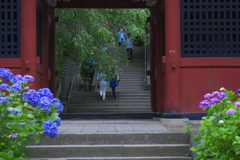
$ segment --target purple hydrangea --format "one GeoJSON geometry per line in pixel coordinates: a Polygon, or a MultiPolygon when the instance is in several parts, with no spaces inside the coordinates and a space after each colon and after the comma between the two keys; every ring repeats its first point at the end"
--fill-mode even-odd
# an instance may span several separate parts
{"type": "Polygon", "coordinates": [[[215,98],[210,99],[210,103],[212,104],[216,104],[220,101],[219,100],[217,97],[213,97],[215,98]]]}
{"type": "Polygon", "coordinates": [[[224,92],[220,92],[217,94],[217,98],[220,99],[224,99],[226,97],[226,93],[224,92]]]}
{"type": "Polygon", "coordinates": [[[199,105],[200,108],[207,108],[212,104],[207,100],[202,100],[199,105]]]}
{"type": "Polygon", "coordinates": [[[44,135],[49,136],[51,138],[57,137],[56,136],[58,132],[57,124],[53,121],[51,120],[47,120],[49,121],[45,121],[44,124],[44,135]]]}
{"type": "Polygon", "coordinates": [[[9,101],[10,100],[6,97],[0,97],[0,103],[8,103],[9,101]]]}
{"type": "Polygon", "coordinates": [[[240,87],[237,92],[238,93],[240,93],[240,87]]]}
{"type": "Polygon", "coordinates": [[[212,96],[212,94],[210,93],[208,93],[204,95],[204,98],[210,99],[212,96]]]}
{"type": "Polygon", "coordinates": [[[40,89],[37,91],[40,97],[47,97],[51,99],[55,98],[54,97],[53,94],[50,90],[49,88],[43,88],[41,89],[40,89]]]}
{"type": "Polygon", "coordinates": [[[7,109],[10,113],[15,114],[17,114],[21,112],[17,112],[13,107],[11,107],[7,109]]]}
{"type": "Polygon", "coordinates": [[[34,107],[36,107],[38,104],[40,97],[37,91],[33,89],[29,89],[28,91],[24,93],[23,98],[23,100],[27,101],[34,107]]]}
{"type": "Polygon", "coordinates": [[[3,82],[0,86],[0,89],[7,90],[5,89],[9,89],[9,88],[8,84],[4,83],[3,82]]]}
{"type": "Polygon", "coordinates": [[[50,107],[52,104],[52,99],[51,99],[47,97],[41,97],[38,104],[39,107],[47,111],[51,111],[51,107],[50,107]]]}
{"type": "Polygon", "coordinates": [[[212,97],[213,97],[218,94],[218,91],[214,91],[213,93],[212,91],[212,97]]]}
{"type": "Polygon", "coordinates": [[[18,135],[14,133],[10,135],[9,136],[10,140],[12,138],[17,138],[18,136],[18,135]]]}
{"type": "Polygon", "coordinates": [[[236,102],[233,104],[237,107],[240,106],[240,102],[236,102]]]}
{"type": "Polygon", "coordinates": [[[228,109],[226,113],[227,114],[232,114],[236,112],[236,109],[228,109]]]}
{"type": "Polygon", "coordinates": [[[58,110],[58,113],[62,112],[64,108],[64,107],[60,100],[56,98],[52,100],[52,104],[54,105],[55,103],[55,106],[57,102],[57,106],[53,109],[58,110]]]}
{"type": "Polygon", "coordinates": [[[30,75],[26,75],[22,78],[26,81],[34,81],[34,78],[30,75]]]}
{"type": "Polygon", "coordinates": [[[18,91],[22,91],[23,89],[21,85],[17,83],[13,84],[10,88],[10,89],[18,91]]]}
{"type": "Polygon", "coordinates": [[[62,124],[60,117],[56,117],[58,118],[54,121],[58,127],[59,126],[62,124]]]}
{"type": "Polygon", "coordinates": [[[11,80],[13,80],[14,76],[14,75],[11,71],[10,69],[4,68],[0,68],[0,77],[1,77],[5,79],[6,79],[7,83],[8,82],[11,80]]]}

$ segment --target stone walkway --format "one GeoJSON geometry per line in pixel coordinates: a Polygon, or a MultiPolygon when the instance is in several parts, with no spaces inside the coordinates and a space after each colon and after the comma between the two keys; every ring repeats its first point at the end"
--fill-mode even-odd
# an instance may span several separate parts
{"type": "MultiPolygon", "coordinates": [[[[173,119],[175,120],[168,119],[165,121],[157,119],[155,120],[150,120],[146,119],[148,120],[64,120],[62,121],[62,125],[59,126],[59,134],[96,134],[109,133],[113,134],[122,133],[153,133],[174,132],[182,132],[186,130],[182,129],[188,122],[189,122],[189,124],[193,123],[193,122],[187,121],[183,119],[173,119]]],[[[197,124],[199,124],[199,121],[194,122],[197,124]]]]}

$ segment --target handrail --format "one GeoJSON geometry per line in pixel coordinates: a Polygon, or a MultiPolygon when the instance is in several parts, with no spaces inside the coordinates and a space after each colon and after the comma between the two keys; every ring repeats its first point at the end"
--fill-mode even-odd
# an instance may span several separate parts
{"type": "MultiPolygon", "coordinates": [[[[145,45],[145,75],[144,73],[145,77],[145,83],[147,83],[147,45],[145,45]]],[[[145,37],[145,44],[146,42],[146,35],[145,37]]]]}
{"type": "Polygon", "coordinates": [[[70,98],[70,95],[72,91],[72,87],[74,83],[76,76],[74,76],[72,80],[72,81],[69,92],[68,93],[67,102],[70,98]]]}
{"type": "Polygon", "coordinates": [[[77,76],[74,76],[72,80],[72,81],[69,92],[68,91],[67,102],[67,106],[65,106],[64,112],[67,113],[68,111],[69,106],[70,102],[69,98],[70,100],[70,95],[72,91],[72,88],[74,84],[75,78],[77,76]]]}
{"type": "Polygon", "coordinates": [[[61,86],[62,88],[61,84],[62,85],[60,82],[58,89],[57,88],[56,98],[60,98],[61,92],[61,86]]]}

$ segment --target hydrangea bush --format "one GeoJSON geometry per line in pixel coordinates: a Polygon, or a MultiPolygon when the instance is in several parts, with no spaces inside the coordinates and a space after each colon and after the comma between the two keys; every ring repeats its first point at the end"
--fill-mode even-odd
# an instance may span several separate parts
{"type": "Polygon", "coordinates": [[[240,93],[240,89],[236,92],[226,90],[225,88],[221,88],[220,91],[213,91],[215,92],[205,94],[204,97],[205,99],[200,102],[199,107],[204,109],[202,110],[207,110],[207,116],[202,118],[203,120],[200,127],[199,132],[194,137],[194,141],[199,144],[195,147],[190,148],[192,151],[196,151],[196,155],[195,159],[205,160],[209,159],[218,160],[240,160],[240,97],[239,99],[240,93]]]}
{"type": "Polygon", "coordinates": [[[18,74],[19,75],[15,75],[8,69],[4,68],[0,68],[0,160],[22,160],[26,156],[28,152],[27,145],[39,142],[41,137],[47,137],[54,138],[58,133],[58,126],[61,125],[61,119],[58,117],[59,113],[63,111],[63,106],[59,99],[55,98],[52,93],[48,88],[42,88],[37,91],[33,89],[29,89],[29,82],[34,80],[33,76],[27,75],[23,76],[18,74]]]}

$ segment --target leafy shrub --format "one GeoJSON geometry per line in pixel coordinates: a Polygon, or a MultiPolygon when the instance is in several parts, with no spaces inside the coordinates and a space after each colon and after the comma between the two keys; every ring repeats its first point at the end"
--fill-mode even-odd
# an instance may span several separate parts
{"type": "Polygon", "coordinates": [[[0,68],[0,160],[22,160],[26,156],[29,151],[26,146],[33,143],[37,143],[40,141],[40,137],[47,137],[53,138],[57,135],[58,131],[58,127],[61,123],[61,119],[58,117],[59,113],[63,111],[63,106],[59,99],[53,97],[52,92],[47,88],[42,88],[37,91],[33,89],[29,89],[28,82],[34,80],[33,76],[27,75],[23,76],[19,75],[15,75],[8,69],[4,68],[0,68]]]}
{"type": "Polygon", "coordinates": [[[190,148],[192,151],[196,151],[196,155],[195,159],[206,160],[206,159],[221,160],[235,160],[240,159],[240,98],[239,100],[240,93],[239,89],[237,93],[235,92],[226,90],[225,88],[221,88],[220,91],[215,91],[212,93],[208,93],[204,95],[205,100],[202,100],[199,105],[203,110],[207,110],[207,116],[203,118],[199,131],[199,133],[194,136],[194,141],[200,143],[195,147],[190,148]]]}

